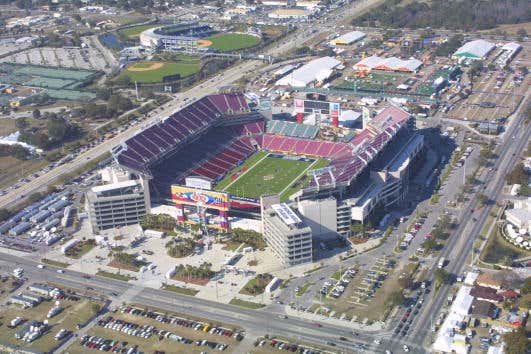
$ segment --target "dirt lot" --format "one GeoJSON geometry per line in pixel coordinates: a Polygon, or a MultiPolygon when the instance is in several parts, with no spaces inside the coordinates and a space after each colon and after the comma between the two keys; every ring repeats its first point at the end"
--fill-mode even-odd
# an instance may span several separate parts
{"type": "Polygon", "coordinates": [[[102,306],[102,304],[88,299],[81,299],[78,301],[64,300],[60,300],[60,306],[64,309],[61,313],[49,319],[46,316],[48,312],[53,306],[55,300],[51,301],[45,301],[33,308],[24,309],[19,305],[2,305],[0,308],[1,313],[0,318],[2,324],[0,327],[0,342],[23,346],[44,351],[49,351],[60,343],[54,339],[55,334],[62,328],[72,331],[76,329],[76,325],[85,322],[94,315],[96,309],[95,304],[102,306]],[[48,320],[51,328],[42,336],[29,344],[15,338],[15,333],[21,330],[26,325],[28,320],[34,320],[41,321],[48,320]],[[8,328],[7,325],[17,316],[23,317],[24,322],[15,328],[8,328]]]}

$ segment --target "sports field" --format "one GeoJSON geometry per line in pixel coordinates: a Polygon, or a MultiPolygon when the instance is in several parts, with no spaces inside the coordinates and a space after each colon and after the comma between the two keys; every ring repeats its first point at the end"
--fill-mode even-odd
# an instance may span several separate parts
{"type": "Polygon", "coordinates": [[[171,62],[140,62],[133,64],[121,73],[119,77],[126,76],[133,82],[136,81],[140,83],[155,83],[162,82],[165,76],[178,74],[182,77],[186,77],[196,73],[200,70],[200,63],[198,59],[196,62],[179,63],[171,62]]]}
{"type": "Polygon", "coordinates": [[[240,33],[227,33],[223,34],[218,34],[204,39],[213,43],[208,47],[210,48],[224,52],[238,50],[247,48],[252,47],[259,43],[260,39],[256,36],[240,33]]]}
{"type": "Polygon", "coordinates": [[[235,196],[243,196],[253,198],[258,198],[263,195],[277,193],[281,193],[286,190],[309,170],[318,160],[284,156],[265,152],[259,152],[249,158],[250,164],[245,164],[228,176],[225,180],[220,182],[216,189],[222,189],[235,196]]]}

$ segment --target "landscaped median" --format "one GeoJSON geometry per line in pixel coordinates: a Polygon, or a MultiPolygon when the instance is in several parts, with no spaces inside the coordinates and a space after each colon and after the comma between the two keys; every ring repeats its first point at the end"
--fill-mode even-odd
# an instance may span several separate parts
{"type": "Polygon", "coordinates": [[[102,270],[99,270],[96,274],[97,276],[101,276],[118,280],[125,281],[127,282],[128,281],[134,278],[131,277],[131,276],[123,274],[110,272],[102,270]]]}
{"type": "Polygon", "coordinates": [[[161,288],[161,289],[174,292],[180,294],[185,295],[194,296],[200,291],[195,289],[183,287],[175,285],[168,284],[164,284],[161,288]]]}
{"type": "Polygon", "coordinates": [[[42,263],[48,264],[48,265],[57,267],[66,268],[71,265],[69,263],[63,262],[58,261],[45,258],[41,259],[42,263]]]}
{"type": "Polygon", "coordinates": [[[237,298],[233,298],[229,303],[229,304],[241,307],[252,309],[259,309],[265,307],[265,305],[263,304],[253,302],[239,299],[237,298]]]}

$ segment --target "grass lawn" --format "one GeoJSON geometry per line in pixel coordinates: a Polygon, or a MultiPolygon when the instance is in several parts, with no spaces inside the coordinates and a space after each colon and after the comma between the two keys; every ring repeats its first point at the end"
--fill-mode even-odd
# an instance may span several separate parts
{"type": "MultiPolygon", "coordinates": [[[[19,160],[13,157],[5,156],[0,158],[0,189],[15,184],[21,178],[40,169],[50,163],[43,158],[41,159],[19,160]]],[[[6,136],[19,130],[15,125],[16,119],[0,119],[0,136],[6,136]]],[[[26,118],[30,128],[42,128],[46,126],[45,121],[31,118],[26,118]]],[[[26,116],[32,117],[32,112],[28,111],[26,116]]]]}
{"type": "Polygon", "coordinates": [[[246,34],[236,33],[228,33],[224,34],[219,34],[206,38],[208,40],[212,42],[212,44],[209,48],[215,49],[221,51],[233,51],[251,47],[257,45],[260,41],[258,37],[246,34]]]}
{"type": "Polygon", "coordinates": [[[142,32],[148,29],[160,26],[160,24],[147,24],[145,25],[133,26],[119,30],[119,33],[126,36],[130,38],[134,38],[139,36],[141,32],[142,32]]]}
{"type": "Polygon", "coordinates": [[[53,305],[53,301],[46,301],[33,308],[24,309],[17,305],[4,305],[0,308],[2,313],[0,320],[3,324],[0,328],[0,342],[13,344],[38,350],[46,353],[60,343],[54,339],[55,334],[62,328],[72,331],[75,330],[77,325],[85,322],[94,315],[102,303],[86,299],[82,299],[79,301],[61,300],[61,306],[64,310],[57,315],[49,319],[46,318],[47,313],[53,305]],[[14,334],[19,331],[25,326],[27,321],[33,319],[41,322],[45,320],[49,321],[50,330],[33,342],[27,343],[16,339],[14,334]],[[16,315],[22,317],[26,322],[14,328],[8,328],[7,325],[16,315]],[[97,303],[98,307],[92,305],[97,303]]]}
{"type": "Polygon", "coordinates": [[[167,285],[162,285],[161,289],[174,292],[180,294],[192,296],[195,296],[199,291],[195,289],[187,288],[169,284],[167,285]]]}
{"type": "Polygon", "coordinates": [[[69,263],[57,261],[49,259],[43,258],[41,261],[46,264],[57,267],[66,268],[71,265],[69,263]]]}
{"type": "Polygon", "coordinates": [[[65,253],[66,256],[73,259],[78,259],[80,258],[91,250],[95,247],[95,243],[94,240],[89,240],[87,241],[83,241],[79,243],[74,247],[65,253]]]}
{"type": "Polygon", "coordinates": [[[241,307],[252,309],[259,309],[265,307],[265,305],[253,302],[243,300],[235,298],[233,298],[229,303],[229,304],[241,307]]]}
{"type": "Polygon", "coordinates": [[[306,292],[314,283],[306,283],[301,287],[298,288],[300,289],[296,292],[296,296],[301,296],[305,294],[306,292]]]}
{"type": "MultiPolygon", "coordinates": [[[[170,75],[176,75],[178,74],[182,77],[186,77],[196,73],[200,70],[200,64],[198,60],[197,62],[184,63],[166,62],[163,63],[162,67],[153,70],[137,71],[124,70],[119,77],[128,76],[131,82],[136,81],[140,83],[155,83],[162,82],[164,77],[170,75]]],[[[140,62],[131,65],[129,68],[147,69],[154,63],[144,62],[140,62]]]]}
{"type": "Polygon", "coordinates": [[[311,166],[314,162],[292,160],[267,156],[254,165],[245,172],[232,184],[224,189],[235,196],[244,196],[254,198],[258,198],[263,195],[268,194],[280,193],[302,173],[311,166]]]}
{"type": "Polygon", "coordinates": [[[504,239],[500,234],[499,229],[495,229],[491,235],[487,243],[480,256],[480,258],[483,262],[493,264],[503,263],[506,259],[509,260],[516,259],[527,256],[531,255],[531,252],[521,249],[511,244],[504,239]]]}
{"type": "Polygon", "coordinates": [[[124,281],[128,282],[131,278],[130,276],[122,274],[110,272],[102,270],[99,270],[96,274],[97,276],[101,276],[118,280],[124,281]]]}
{"type": "Polygon", "coordinates": [[[240,293],[247,295],[257,295],[262,294],[265,290],[266,286],[270,283],[273,278],[273,276],[269,274],[259,274],[254,278],[248,281],[246,285],[241,289],[240,293]]]}

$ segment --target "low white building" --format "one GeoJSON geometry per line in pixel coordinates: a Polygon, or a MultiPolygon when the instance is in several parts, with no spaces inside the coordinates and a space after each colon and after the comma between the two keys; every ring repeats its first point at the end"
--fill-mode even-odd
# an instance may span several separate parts
{"type": "Polygon", "coordinates": [[[456,51],[453,55],[454,58],[458,59],[481,60],[487,57],[488,54],[495,48],[495,44],[482,39],[478,39],[466,43],[458,49],[456,51]]]}
{"type": "Polygon", "coordinates": [[[474,298],[470,295],[471,287],[467,286],[462,286],[457,293],[450,309],[449,313],[442,324],[438,332],[437,337],[434,342],[432,348],[434,352],[466,354],[470,352],[470,346],[466,341],[466,337],[455,332],[468,314],[474,298]]]}
{"type": "Polygon", "coordinates": [[[506,221],[511,224],[518,228],[521,233],[524,231],[529,234],[531,234],[531,198],[524,199],[517,199],[513,200],[514,209],[508,209],[505,211],[506,221]]]}
{"type": "Polygon", "coordinates": [[[305,87],[314,82],[318,81],[322,82],[332,75],[334,69],[338,68],[341,64],[340,61],[332,57],[322,57],[311,61],[299,68],[286,75],[277,81],[276,86],[305,87]]]}

